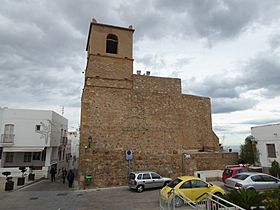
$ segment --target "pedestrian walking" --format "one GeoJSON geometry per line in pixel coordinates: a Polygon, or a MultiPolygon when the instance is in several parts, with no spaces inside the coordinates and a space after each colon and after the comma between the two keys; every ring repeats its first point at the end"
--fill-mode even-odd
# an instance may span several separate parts
{"type": "Polygon", "coordinates": [[[70,169],[67,175],[68,185],[70,189],[72,187],[75,176],[73,171],[71,170],[70,169]]]}
{"type": "Polygon", "coordinates": [[[67,170],[64,168],[62,168],[62,176],[63,184],[65,184],[65,180],[67,175],[67,170]]]}
{"type": "Polygon", "coordinates": [[[53,167],[52,166],[50,171],[51,177],[51,182],[55,182],[55,179],[56,169],[53,167]]]}

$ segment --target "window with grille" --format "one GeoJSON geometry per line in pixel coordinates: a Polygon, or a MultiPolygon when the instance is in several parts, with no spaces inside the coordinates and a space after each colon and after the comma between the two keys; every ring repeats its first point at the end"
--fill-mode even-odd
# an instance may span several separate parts
{"type": "Polygon", "coordinates": [[[8,152],[6,153],[5,162],[8,163],[12,163],[13,161],[14,153],[10,152],[8,152]]]}
{"type": "Polygon", "coordinates": [[[41,129],[41,125],[36,125],[35,127],[35,131],[40,131],[41,129]]]}
{"type": "Polygon", "coordinates": [[[41,152],[33,152],[33,160],[40,160],[41,154],[41,152]]]}
{"type": "Polygon", "coordinates": [[[14,126],[15,128],[14,124],[5,124],[3,139],[3,142],[6,143],[10,143],[14,142],[14,126]]]}
{"type": "Polygon", "coordinates": [[[275,144],[266,144],[267,148],[267,153],[269,158],[276,158],[275,144]]]}
{"type": "Polygon", "coordinates": [[[31,162],[31,152],[25,152],[24,155],[24,162],[31,162]]]}

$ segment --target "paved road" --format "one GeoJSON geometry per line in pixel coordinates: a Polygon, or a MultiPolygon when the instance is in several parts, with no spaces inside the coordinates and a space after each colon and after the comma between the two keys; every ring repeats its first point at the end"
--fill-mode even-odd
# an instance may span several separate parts
{"type": "MultiPolygon", "coordinates": [[[[53,183],[48,180],[42,180],[42,181],[13,192],[0,192],[0,210],[59,210],[57,209],[66,210],[159,210],[159,189],[143,191],[143,193],[139,193],[129,190],[127,186],[121,187],[88,190],[78,190],[76,181],[73,188],[69,189],[67,183],[62,184],[61,179],[54,183],[53,183]]],[[[219,182],[213,182],[217,185],[223,185],[219,182]]]]}
{"type": "Polygon", "coordinates": [[[160,189],[144,191],[143,193],[139,193],[129,190],[128,187],[122,187],[102,189],[92,190],[86,190],[78,191],[80,190],[70,189],[65,185],[60,182],[52,183],[48,180],[44,180],[42,181],[19,191],[9,192],[4,192],[0,194],[0,210],[56,210],[60,208],[63,210],[132,210],[159,210],[159,202],[158,197],[160,189]]]}

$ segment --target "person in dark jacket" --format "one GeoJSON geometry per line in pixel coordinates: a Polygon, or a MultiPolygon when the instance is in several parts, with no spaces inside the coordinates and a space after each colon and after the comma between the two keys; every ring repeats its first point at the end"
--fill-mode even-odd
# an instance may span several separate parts
{"type": "Polygon", "coordinates": [[[75,176],[72,170],[69,170],[68,174],[67,175],[68,185],[70,189],[72,187],[75,176]]]}
{"type": "Polygon", "coordinates": [[[50,171],[51,177],[51,182],[55,182],[55,179],[56,169],[53,167],[52,166],[50,171]]]}
{"type": "Polygon", "coordinates": [[[67,170],[64,168],[62,168],[62,180],[64,185],[66,177],[67,175],[67,170]]]}

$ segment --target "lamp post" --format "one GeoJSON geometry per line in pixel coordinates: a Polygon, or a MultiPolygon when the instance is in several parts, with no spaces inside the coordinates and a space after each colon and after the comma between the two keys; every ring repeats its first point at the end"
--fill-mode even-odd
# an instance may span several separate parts
{"type": "Polygon", "coordinates": [[[88,139],[88,148],[92,147],[91,146],[92,140],[92,136],[89,136],[88,139]]]}

